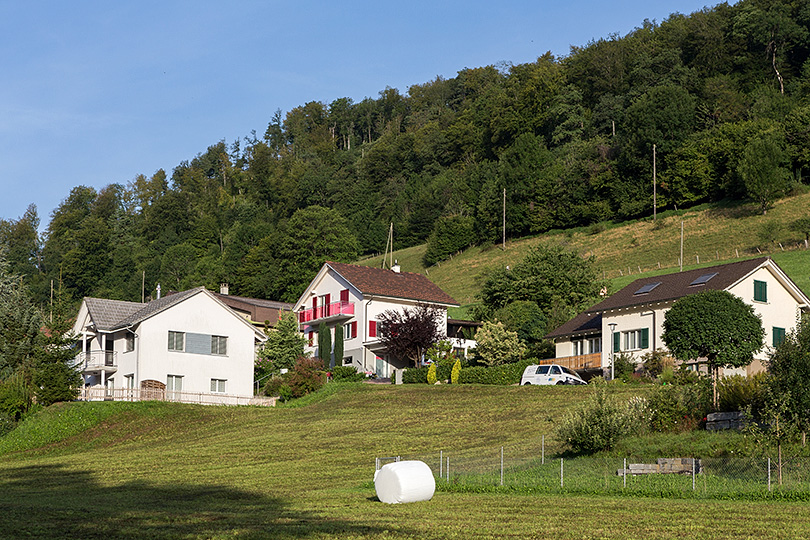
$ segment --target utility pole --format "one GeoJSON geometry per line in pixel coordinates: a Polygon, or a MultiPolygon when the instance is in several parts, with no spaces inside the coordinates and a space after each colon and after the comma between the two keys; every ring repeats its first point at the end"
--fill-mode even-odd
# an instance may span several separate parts
{"type": "Polygon", "coordinates": [[[503,231],[502,248],[505,252],[506,225],[506,188],[504,188],[503,191],[503,231]]]}
{"type": "Polygon", "coordinates": [[[680,251],[680,256],[679,260],[680,264],[680,270],[682,273],[683,265],[683,235],[684,237],[683,228],[683,219],[681,222],[681,230],[680,251]]]}
{"type": "Polygon", "coordinates": [[[654,221],[656,220],[657,210],[657,200],[656,165],[656,144],[653,144],[653,196],[654,194],[653,201],[653,213],[654,221]]]}

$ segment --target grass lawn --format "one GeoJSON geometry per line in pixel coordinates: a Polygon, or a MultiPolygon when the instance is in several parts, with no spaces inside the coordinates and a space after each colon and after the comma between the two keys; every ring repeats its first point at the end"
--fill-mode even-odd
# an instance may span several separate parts
{"type": "MultiPolygon", "coordinates": [[[[677,271],[679,267],[681,224],[684,232],[683,261],[685,269],[715,265],[743,258],[770,254],[806,294],[810,294],[810,253],[803,248],[803,235],[790,231],[789,224],[798,218],[810,215],[810,192],[778,200],[765,216],[760,215],[753,204],[724,204],[704,205],[684,211],[659,213],[657,220],[645,219],[619,224],[602,224],[563,231],[551,231],[539,236],[508,241],[504,251],[499,244],[470,248],[448,260],[426,269],[421,260],[427,246],[417,246],[400,250],[394,253],[404,271],[423,273],[452,296],[463,306],[474,303],[484,278],[490,269],[514,264],[523,258],[528,249],[541,243],[560,244],[587,256],[594,256],[597,267],[615,291],[640,277],[677,271]],[[769,225],[774,225],[773,241],[763,240],[760,233],[769,225]]],[[[365,259],[359,263],[379,266],[382,256],[365,259]]],[[[463,311],[451,314],[458,317],[465,316],[463,311]]]]}
{"type": "MultiPolygon", "coordinates": [[[[504,444],[515,454],[536,455],[539,434],[551,434],[554,420],[590,392],[591,388],[452,386],[409,385],[404,387],[358,384],[339,385],[299,406],[278,408],[216,407],[158,403],[76,403],[52,407],[40,413],[0,440],[0,537],[9,538],[396,538],[807,538],[810,534],[810,514],[805,503],[721,501],[573,496],[455,493],[439,491],[430,502],[388,506],[376,501],[372,483],[375,456],[422,455],[445,451],[464,455],[493,454],[504,444]]],[[[618,390],[629,396],[641,390],[629,386],[618,390]]],[[[548,453],[561,449],[547,437],[548,453]]]]}

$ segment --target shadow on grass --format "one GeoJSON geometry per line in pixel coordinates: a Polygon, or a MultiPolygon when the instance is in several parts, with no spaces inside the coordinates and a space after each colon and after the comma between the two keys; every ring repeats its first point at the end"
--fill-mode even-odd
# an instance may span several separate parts
{"type": "MultiPolygon", "coordinates": [[[[0,469],[0,529],[2,538],[110,538],[123,539],[146,538],[155,539],[233,536],[256,538],[290,539],[329,535],[342,536],[374,536],[384,532],[380,528],[318,515],[314,513],[289,509],[283,500],[219,485],[155,485],[142,480],[114,486],[101,486],[89,472],[72,470],[58,465],[0,469]]],[[[158,477],[162,472],[155,469],[154,474],[158,477]]]]}

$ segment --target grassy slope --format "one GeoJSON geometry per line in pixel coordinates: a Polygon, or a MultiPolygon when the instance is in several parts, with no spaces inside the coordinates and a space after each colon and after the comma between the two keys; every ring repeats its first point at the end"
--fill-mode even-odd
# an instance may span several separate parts
{"type": "MultiPolygon", "coordinates": [[[[684,267],[709,266],[737,258],[759,256],[758,247],[765,254],[771,255],[806,294],[810,294],[810,253],[796,247],[802,236],[792,232],[786,226],[796,218],[810,215],[810,192],[778,201],[765,216],[756,214],[750,205],[707,205],[687,211],[661,213],[656,224],[651,220],[643,220],[609,227],[594,235],[595,227],[552,232],[541,236],[507,242],[505,251],[496,246],[484,249],[473,247],[438,266],[425,269],[421,261],[426,246],[418,246],[397,251],[394,255],[405,271],[425,273],[436,283],[464,305],[474,302],[484,275],[489,268],[513,265],[523,257],[527,249],[540,243],[560,243],[585,255],[593,255],[604,276],[612,281],[612,290],[617,290],[639,276],[639,270],[646,273],[658,271],[659,265],[667,272],[677,271],[680,248],[680,225],[684,223],[684,267]],[[787,251],[783,252],[777,243],[764,246],[757,236],[764,225],[772,221],[783,225],[777,239],[787,251]]],[[[381,256],[362,261],[362,264],[380,265],[381,256]]]]}
{"type": "Polygon", "coordinates": [[[495,455],[503,444],[510,454],[536,455],[539,434],[551,432],[552,423],[568,406],[590,392],[590,388],[376,386],[359,383],[298,408],[275,409],[214,407],[156,403],[78,403],[53,407],[29,420],[27,429],[0,440],[0,453],[14,445],[18,450],[0,457],[0,536],[50,538],[340,538],[689,538],[804,537],[810,536],[810,515],[801,504],[670,500],[572,496],[438,493],[430,502],[388,507],[376,501],[371,483],[375,456],[433,454],[442,449],[455,455],[495,455]],[[84,417],[86,430],[54,434],[55,425],[73,421],[84,417]],[[44,445],[40,433],[51,434],[44,445]]]}

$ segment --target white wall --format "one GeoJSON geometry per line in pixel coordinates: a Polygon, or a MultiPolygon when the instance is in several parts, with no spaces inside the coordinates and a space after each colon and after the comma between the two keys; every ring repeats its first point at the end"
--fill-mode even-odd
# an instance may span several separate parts
{"type": "MultiPolygon", "coordinates": [[[[256,334],[245,322],[204,293],[198,293],[141,323],[138,327],[134,353],[118,353],[119,368],[116,374],[116,387],[124,387],[124,375],[134,373],[136,378],[135,387],[139,386],[141,381],[151,379],[166,383],[168,375],[183,376],[182,392],[210,392],[210,382],[212,378],[226,380],[226,393],[247,396],[253,393],[254,340],[256,334]],[[168,331],[173,331],[227,336],[227,354],[223,356],[187,353],[168,350],[168,331]],[[136,357],[139,364],[135,368],[136,357]]],[[[115,344],[120,344],[122,352],[125,343],[123,339],[115,344]]]]}

